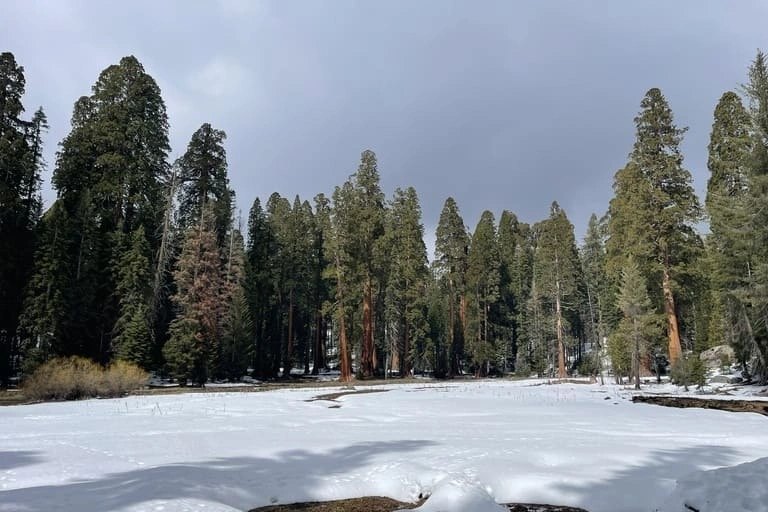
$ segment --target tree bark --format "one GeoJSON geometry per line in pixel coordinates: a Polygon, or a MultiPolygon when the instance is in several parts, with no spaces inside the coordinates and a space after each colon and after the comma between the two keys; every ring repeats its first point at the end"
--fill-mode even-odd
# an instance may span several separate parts
{"type": "Polygon", "coordinates": [[[409,377],[411,369],[410,352],[410,334],[409,325],[407,319],[404,324],[404,342],[403,347],[402,368],[401,377],[404,378],[409,377]]]}
{"type": "Polygon", "coordinates": [[[343,382],[350,382],[352,377],[346,332],[344,300],[342,280],[342,275],[338,255],[336,255],[337,283],[337,293],[339,301],[339,315],[340,333],[339,348],[340,368],[341,374],[339,379],[343,382]]]}
{"type": "Polygon", "coordinates": [[[449,341],[450,345],[449,354],[450,361],[449,376],[453,377],[459,374],[458,351],[456,346],[455,327],[455,303],[453,282],[451,280],[449,283],[449,341]]]}
{"type": "Polygon", "coordinates": [[[369,377],[373,376],[374,370],[373,336],[372,315],[372,286],[370,276],[367,276],[364,284],[363,303],[363,342],[361,358],[361,372],[363,377],[369,377]]]}
{"type": "Polygon", "coordinates": [[[555,299],[556,313],[556,325],[558,349],[558,377],[563,378],[567,377],[565,361],[565,346],[564,339],[560,292],[560,281],[556,280],[556,295],[555,299]]]}
{"type": "Polygon", "coordinates": [[[678,324],[673,293],[671,287],[671,279],[669,270],[666,266],[663,271],[662,286],[663,290],[665,310],[668,320],[669,352],[670,362],[673,366],[677,360],[681,357],[682,353],[678,324]]]}
{"type": "Polygon", "coordinates": [[[294,308],[293,301],[293,292],[292,289],[289,293],[288,316],[288,332],[285,357],[283,367],[284,368],[283,377],[289,377],[290,375],[293,363],[294,329],[294,318],[293,312],[294,308]]]}
{"type": "Polygon", "coordinates": [[[321,312],[318,310],[315,315],[315,334],[314,339],[313,362],[312,375],[318,375],[321,366],[324,366],[322,345],[321,340],[321,332],[323,329],[321,312]]]}

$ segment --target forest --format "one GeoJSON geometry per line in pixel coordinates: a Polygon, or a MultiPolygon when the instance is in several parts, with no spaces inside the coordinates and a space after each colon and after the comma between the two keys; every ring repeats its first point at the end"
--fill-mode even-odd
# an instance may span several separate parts
{"type": "Polygon", "coordinates": [[[17,384],[47,360],[78,355],[105,366],[122,360],[187,385],[249,377],[266,380],[338,369],[341,380],[426,373],[437,378],[503,375],[603,375],[607,359],[614,375],[640,381],[641,375],[666,371],[693,372],[699,353],[716,345],[730,345],[746,378],[765,383],[768,376],[768,64],[761,50],[746,68],[744,84],[724,93],[714,109],[708,159],[709,179],[704,200],[697,198],[680,147],[687,128],[676,125],[670,105],[658,87],[647,90],[634,121],[636,136],[625,166],[614,173],[614,195],[604,211],[591,215],[585,239],[578,241],[566,212],[554,201],[548,217],[528,225],[510,211],[484,212],[471,230],[453,197],[446,198],[437,226],[434,261],[428,259],[419,196],[413,187],[398,188],[389,196],[382,190],[376,153],[362,150],[359,166],[344,183],[310,198],[271,196],[254,201],[245,220],[236,214],[235,193],[228,180],[226,133],[206,123],[191,135],[183,156],[170,162],[169,121],[160,88],[135,57],[129,56],[101,71],[89,94],[74,101],[70,132],[60,143],[51,178],[57,199],[46,208],[41,197],[46,116],[42,107],[26,115],[24,68],[10,52],[0,54],[0,388],[17,384]]]}

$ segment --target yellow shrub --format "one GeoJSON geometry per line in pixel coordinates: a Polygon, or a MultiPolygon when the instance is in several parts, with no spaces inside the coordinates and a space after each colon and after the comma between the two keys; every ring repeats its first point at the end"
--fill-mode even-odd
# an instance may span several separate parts
{"type": "Polygon", "coordinates": [[[105,370],[100,366],[89,359],[78,357],[54,359],[38,367],[32,375],[25,380],[24,385],[25,396],[34,400],[70,400],[100,396],[105,397],[121,396],[127,392],[146,385],[148,374],[133,364],[120,361],[105,370]]]}

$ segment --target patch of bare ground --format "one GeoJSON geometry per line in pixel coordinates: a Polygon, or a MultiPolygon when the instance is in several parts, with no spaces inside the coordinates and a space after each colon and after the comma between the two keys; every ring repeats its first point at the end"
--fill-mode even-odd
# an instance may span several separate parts
{"type": "MultiPolygon", "coordinates": [[[[272,505],[253,509],[248,512],[294,512],[298,511],[305,512],[393,512],[397,510],[416,508],[423,504],[424,500],[414,503],[405,503],[383,497],[364,497],[324,502],[309,502],[280,505],[272,505]]],[[[512,512],[588,512],[583,509],[574,507],[537,504],[514,503],[504,505],[512,512]]]]}
{"type": "Polygon", "coordinates": [[[309,502],[280,505],[272,505],[253,509],[248,512],[293,512],[298,511],[309,512],[391,512],[401,509],[412,509],[421,505],[423,501],[416,503],[405,503],[385,497],[364,497],[362,498],[356,498],[323,502],[309,502]]]}
{"type": "Polygon", "coordinates": [[[756,413],[768,416],[768,401],[750,400],[730,400],[710,399],[694,397],[656,396],[639,395],[633,397],[632,401],[638,403],[645,403],[670,407],[685,408],[700,408],[721,410],[731,412],[749,412],[756,413]]]}
{"type": "Polygon", "coordinates": [[[361,390],[355,390],[343,391],[325,394],[316,396],[304,401],[308,402],[319,401],[323,400],[328,401],[335,401],[339,398],[343,396],[361,394],[381,393],[389,391],[388,389],[363,389],[361,390]]]}

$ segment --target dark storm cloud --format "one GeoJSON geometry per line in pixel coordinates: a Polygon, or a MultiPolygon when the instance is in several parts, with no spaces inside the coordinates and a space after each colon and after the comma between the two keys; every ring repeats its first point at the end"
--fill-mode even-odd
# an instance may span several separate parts
{"type": "Polygon", "coordinates": [[[420,194],[427,230],[433,230],[445,197],[455,197],[471,229],[484,209],[513,211],[530,223],[545,217],[554,199],[567,211],[581,238],[590,212],[604,213],[610,198],[613,172],[624,164],[634,138],[633,120],[646,89],[660,87],[669,100],[679,125],[690,126],[683,148],[698,191],[703,192],[706,180],[706,148],[713,109],[720,95],[745,80],[747,66],[759,47],[767,47],[763,27],[768,11],[763,2],[650,1],[642,2],[588,1],[513,2],[509,1],[324,1],[118,2],[13,0],[5,3],[0,29],[0,47],[14,52],[27,71],[27,108],[32,111],[39,103],[47,109],[52,127],[48,142],[50,168],[56,144],[68,131],[72,102],[87,91],[101,70],[124,55],[135,54],[160,84],[169,109],[173,156],[180,155],[193,131],[204,121],[226,130],[231,179],[245,214],[256,195],[265,200],[271,192],[311,199],[316,192],[328,193],[356,169],[360,152],[367,147],[377,151],[384,190],[389,194],[397,186],[413,185],[420,194]]]}

